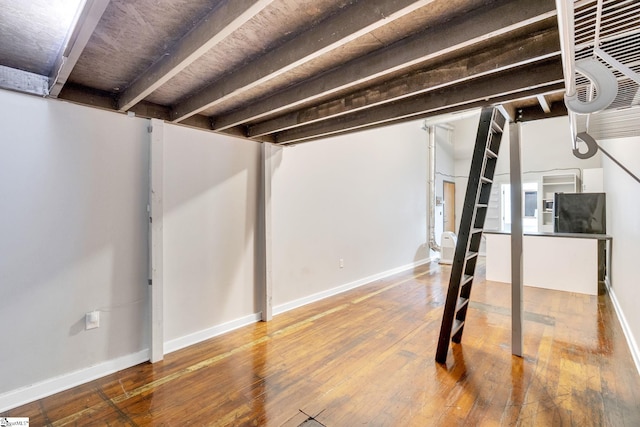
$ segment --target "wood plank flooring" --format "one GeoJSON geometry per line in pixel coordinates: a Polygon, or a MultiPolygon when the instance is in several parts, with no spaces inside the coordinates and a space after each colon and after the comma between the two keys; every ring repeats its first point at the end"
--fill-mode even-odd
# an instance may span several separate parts
{"type": "Polygon", "coordinates": [[[29,416],[33,426],[90,426],[199,425],[298,426],[313,418],[304,425],[345,426],[640,426],[640,379],[608,296],[589,296],[525,287],[524,358],[513,357],[510,351],[510,285],[483,281],[484,267],[479,266],[462,343],[451,347],[446,366],[435,363],[434,357],[450,268],[433,263],[275,317],[272,322],[255,324],[166,356],[164,361],[153,365],[145,363],[2,414],[6,416],[29,416]]]}

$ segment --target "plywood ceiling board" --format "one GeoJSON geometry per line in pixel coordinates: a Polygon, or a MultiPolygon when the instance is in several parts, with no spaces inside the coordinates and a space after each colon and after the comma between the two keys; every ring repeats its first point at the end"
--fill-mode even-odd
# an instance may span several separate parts
{"type": "Polygon", "coordinates": [[[434,0],[368,0],[364,2],[358,2],[305,31],[286,43],[258,58],[247,66],[229,74],[175,105],[172,112],[173,121],[179,121],[238,95],[240,93],[265,83],[323,55],[328,55],[340,47],[351,42],[377,28],[414,11],[421,6],[429,3],[434,0]]]}
{"type": "Polygon", "coordinates": [[[447,86],[458,84],[464,81],[534,62],[554,56],[560,57],[560,50],[557,42],[558,34],[557,29],[550,29],[547,33],[526,38],[526,39],[497,44],[469,55],[464,55],[448,63],[443,63],[410,74],[406,74],[359,91],[355,91],[343,97],[305,109],[300,109],[290,114],[277,117],[250,127],[249,136],[259,136],[272,133],[368,108],[447,86]]]}
{"type": "Polygon", "coordinates": [[[381,47],[380,41],[368,33],[352,42],[345,45],[334,50],[330,53],[310,61],[284,74],[274,78],[264,84],[246,91],[228,100],[204,110],[202,114],[211,116],[228,112],[240,106],[245,105],[253,100],[261,98],[294,85],[301,83],[315,75],[332,69],[354,58],[365,55],[381,47]]]}
{"type": "Polygon", "coordinates": [[[424,7],[419,8],[414,12],[391,22],[384,26],[371,32],[371,35],[379,40],[382,44],[387,45],[392,43],[400,39],[427,29],[447,22],[454,18],[465,14],[475,9],[488,6],[496,1],[494,0],[437,0],[424,7]]]}
{"type": "Polygon", "coordinates": [[[5,0],[0,0],[0,64],[9,67],[37,74],[48,76],[65,39],[73,17],[65,13],[64,0],[31,0],[27,1],[5,0]]]}
{"type": "Polygon", "coordinates": [[[390,123],[397,120],[418,116],[431,110],[445,109],[449,106],[461,105],[477,102],[485,102],[489,104],[488,99],[499,97],[515,97],[520,92],[534,88],[538,88],[538,93],[544,92],[546,87],[562,83],[562,69],[561,62],[559,58],[553,60],[527,66],[504,73],[488,76],[471,83],[467,83],[420,95],[383,105],[372,109],[343,116],[278,133],[276,137],[278,142],[295,142],[318,136],[320,134],[329,135],[333,133],[362,128],[378,123],[390,123]]]}
{"type": "Polygon", "coordinates": [[[240,111],[216,118],[216,130],[241,123],[253,122],[311,100],[315,100],[380,76],[389,74],[443,56],[444,53],[456,51],[481,43],[500,34],[507,34],[534,23],[547,19],[555,13],[555,3],[550,0],[539,1],[532,4],[525,0],[515,0],[510,2],[501,2],[500,7],[489,7],[477,9],[472,13],[460,17],[450,23],[429,29],[400,41],[387,48],[376,51],[323,74],[301,85],[277,93],[264,100],[258,100],[240,111]]]}
{"type": "Polygon", "coordinates": [[[149,96],[147,100],[161,104],[170,105],[182,100],[185,96],[204,87],[225,75],[249,63],[256,58],[276,48],[297,35],[306,29],[338,11],[351,1],[347,0],[307,0],[303,1],[285,0],[276,0],[230,36],[193,63],[149,96]]]}
{"type": "Polygon", "coordinates": [[[167,50],[197,24],[201,18],[220,4],[220,0],[138,0],[134,1],[124,0],[112,0],[104,13],[102,18],[68,80],[74,83],[107,91],[116,92],[122,90],[151,65],[167,50]]]}

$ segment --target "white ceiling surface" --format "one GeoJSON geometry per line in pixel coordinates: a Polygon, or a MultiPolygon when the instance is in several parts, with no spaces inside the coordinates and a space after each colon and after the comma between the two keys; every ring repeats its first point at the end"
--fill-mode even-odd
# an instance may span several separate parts
{"type": "Polygon", "coordinates": [[[50,74],[72,24],[79,4],[83,0],[0,0],[0,63],[6,66],[46,76],[50,74]]]}

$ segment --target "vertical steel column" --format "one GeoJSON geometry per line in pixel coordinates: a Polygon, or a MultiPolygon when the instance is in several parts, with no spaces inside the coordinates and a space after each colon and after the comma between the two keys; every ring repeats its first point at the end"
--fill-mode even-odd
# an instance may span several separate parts
{"type": "Polygon", "coordinates": [[[511,198],[511,267],[512,289],[512,354],[522,357],[523,353],[523,232],[523,225],[522,221],[523,195],[521,171],[521,123],[516,123],[511,127],[510,142],[510,176],[511,198]]]}
{"type": "Polygon", "coordinates": [[[164,336],[163,327],[164,323],[163,310],[163,185],[164,163],[163,158],[164,148],[164,121],[157,119],[151,119],[149,129],[151,134],[150,143],[150,191],[149,212],[150,274],[150,326],[151,330],[150,361],[154,363],[163,359],[164,353],[164,336]]]}
{"type": "Polygon", "coordinates": [[[263,263],[263,299],[261,321],[268,321],[272,320],[272,237],[271,206],[272,184],[273,170],[272,159],[274,152],[272,144],[266,142],[262,144],[262,150],[261,203],[259,203],[260,214],[262,225],[263,263]]]}

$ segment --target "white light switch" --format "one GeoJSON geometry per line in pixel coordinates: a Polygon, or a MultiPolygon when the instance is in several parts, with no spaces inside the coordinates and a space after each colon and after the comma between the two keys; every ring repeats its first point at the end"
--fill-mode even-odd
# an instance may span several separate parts
{"type": "Polygon", "coordinates": [[[100,314],[98,310],[86,313],[85,318],[85,329],[87,330],[94,329],[99,327],[100,319],[100,314]]]}

